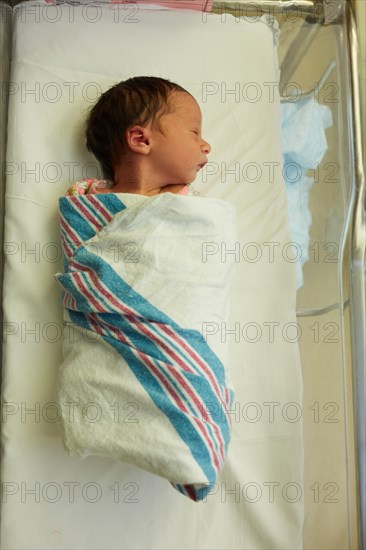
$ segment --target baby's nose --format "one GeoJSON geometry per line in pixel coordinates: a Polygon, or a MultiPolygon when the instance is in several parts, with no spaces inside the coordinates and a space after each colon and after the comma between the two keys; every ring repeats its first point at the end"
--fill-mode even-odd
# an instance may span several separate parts
{"type": "Polygon", "coordinates": [[[208,142],[204,141],[203,140],[202,149],[203,150],[205,154],[209,154],[211,150],[211,146],[208,142]]]}

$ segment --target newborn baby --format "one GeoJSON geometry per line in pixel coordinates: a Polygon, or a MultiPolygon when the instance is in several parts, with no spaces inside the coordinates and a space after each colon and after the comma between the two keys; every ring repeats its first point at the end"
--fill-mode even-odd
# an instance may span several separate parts
{"type": "Polygon", "coordinates": [[[211,338],[209,346],[202,334],[204,323],[227,322],[229,289],[234,262],[232,255],[224,262],[219,255],[205,256],[205,246],[225,242],[231,250],[236,240],[234,224],[235,210],[229,203],[209,197],[195,197],[190,185],[206,162],[211,147],[201,136],[202,115],[196,100],[180,86],[160,78],[136,77],[116,85],[102,95],[90,113],[86,129],[87,147],[100,162],[103,179],[89,178],[76,182],[59,201],[63,250],[65,255],[65,272],[54,276],[62,288],[65,324],[64,359],[59,371],[57,399],[62,412],[60,423],[65,448],[71,454],[79,456],[98,455],[127,462],[169,480],[175,489],[195,501],[202,500],[213,487],[224,464],[231,434],[231,409],[234,395],[225,369],[228,355],[226,342],[211,338]],[[91,403],[97,410],[97,421],[90,423],[83,413],[91,403]],[[125,404],[133,404],[134,420],[126,422],[122,414],[125,404]],[[78,404],[70,418],[69,403],[78,404]]]}

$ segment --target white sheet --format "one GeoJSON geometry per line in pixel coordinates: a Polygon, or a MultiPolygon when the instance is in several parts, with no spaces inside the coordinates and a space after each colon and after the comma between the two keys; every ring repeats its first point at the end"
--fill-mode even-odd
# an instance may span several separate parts
{"type": "MultiPolygon", "coordinates": [[[[263,20],[255,22],[188,11],[140,9],[135,13],[122,6],[117,8],[68,5],[50,6],[29,2],[15,9],[11,97],[8,135],[5,237],[6,265],[4,292],[5,336],[3,406],[2,518],[1,545],[4,549],[200,548],[301,549],[303,512],[301,406],[302,388],[295,314],[295,272],[288,228],[280,146],[280,111],[276,85],[279,78],[273,28],[263,20]],[[229,327],[210,327],[230,339],[231,372],[236,392],[232,441],[227,463],[216,492],[199,505],[190,501],[167,486],[166,481],[131,466],[96,457],[79,460],[65,455],[54,419],[57,412],[53,403],[57,368],[61,361],[62,308],[53,274],[60,269],[57,199],[78,176],[95,176],[94,161],[83,146],[83,119],[98,93],[121,79],[144,74],[162,76],[185,86],[199,101],[203,114],[203,131],[212,148],[209,163],[196,181],[196,188],[210,196],[226,199],[237,207],[239,235],[236,277],[231,299],[231,319],[229,327]]],[[[225,243],[216,243],[225,262],[225,243]]]]}

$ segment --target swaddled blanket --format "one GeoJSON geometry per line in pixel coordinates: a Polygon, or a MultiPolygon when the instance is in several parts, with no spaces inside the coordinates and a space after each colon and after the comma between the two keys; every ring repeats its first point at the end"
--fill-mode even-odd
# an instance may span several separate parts
{"type": "Polygon", "coordinates": [[[64,359],[59,372],[57,399],[61,412],[60,424],[65,448],[71,454],[83,457],[90,455],[110,457],[132,464],[169,480],[175,488],[193,500],[201,500],[210,491],[224,464],[230,438],[230,414],[233,394],[224,365],[227,361],[227,343],[219,336],[207,336],[218,330],[205,330],[227,322],[229,291],[234,258],[232,253],[223,253],[235,249],[234,207],[222,200],[165,193],[150,197],[139,195],[111,194],[66,196],[59,199],[60,220],[65,272],[54,276],[62,287],[65,323],[64,344],[64,359]]]}

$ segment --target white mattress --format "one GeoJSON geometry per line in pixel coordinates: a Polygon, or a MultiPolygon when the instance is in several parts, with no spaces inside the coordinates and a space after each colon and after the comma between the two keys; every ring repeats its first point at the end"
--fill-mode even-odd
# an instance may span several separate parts
{"type": "MultiPolygon", "coordinates": [[[[302,385],[295,312],[295,267],[290,241],[280,145],[280,109],[276,83],[278,79],[276,31],[264,18],[254,22],[185,10],[140,9],[132,15],[126,7],[93,6],[67,5],[47,6],[29,1],[15,9],[12,72],[13,92],[10,98],[7,157],[9,174],[6,188],[4,312],[5,328],[3,385],[3,428],[1,542],[2,549],[133,549],[157,548],[293,549],[302,547],[303,500],[302,476],[303,464],[301,417],[302,385]],[[203,113],[203,134],[212,146],[209,163],[194,184],[203,194],[228,200],[237,208],[239,236],[235,283],[232,290],[230,327],[217,327],[230,341],[230,370],[236,392],[232,442],[222,478],[206,502],[194,503],[176,492],[167,482],[135,467],[98,457],[79,460],[64,453],[55,419],[54,393],[57,370],[62,358],[62,312],[59,291],[52,275],[61,269],[57,201],[74,178],[96,175],[93,159],[85,149],[83,135],[85,113],[100,91],[127,77],[146,74],[165,77],[184,86],[197,98],[203,113]]],[[[225,262],[225,243],[218,244],[225,262]]]]}

